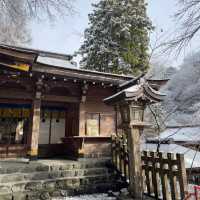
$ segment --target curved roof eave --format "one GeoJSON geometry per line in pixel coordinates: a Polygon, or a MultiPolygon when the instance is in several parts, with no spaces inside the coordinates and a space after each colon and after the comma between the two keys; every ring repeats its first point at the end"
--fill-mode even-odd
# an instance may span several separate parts
{"type": "Polygon", "coordinates": [[[151,88],[147,82],[144,83],[136,85],[134,85],[138,87],[133,88],[133,91],[130,90],[130,88],[125,89],[105,99],[104,100],[105,103],[110,104],[115,104],[115,103],[123,101],[123,100],[128,101],[137,101],[141,100],[142,101],[146,101],[152,103],[156,103],[162,101],[165,96],[165,95],[156,91],[151,88]]]}

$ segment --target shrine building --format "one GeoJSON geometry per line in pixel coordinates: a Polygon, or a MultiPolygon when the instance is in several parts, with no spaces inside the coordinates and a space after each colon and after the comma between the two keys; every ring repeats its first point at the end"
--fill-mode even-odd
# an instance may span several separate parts
{"type": "Polygon", "coordinates": [[[102,100],[116,93],[121,85],[128,81],[134,80],[132,77],[79,69],[72,60],[72,56],[30,49],[16,47],[4,45],[0,45],[0,158],[21,157],[27,157],[32,159],[54,157],[62,156],[71,158],[86,157],[99,157],[110,156],[110,135],[116,133],[118,121],[115,108],[104,103],[102,100]]]}

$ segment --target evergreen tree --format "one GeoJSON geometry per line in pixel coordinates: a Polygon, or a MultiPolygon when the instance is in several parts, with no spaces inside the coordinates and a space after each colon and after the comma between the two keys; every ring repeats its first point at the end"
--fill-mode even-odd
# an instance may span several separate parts
{"type": "Polygon", "coordinates": [[[82,67],[88,69],[106,72],[130,74],[138,75],[141,72],[145,72],[148,67],[148,31],[152,30],[152,26],[150,21],[146,14],[146,5],[145,0],[102,0],[98,3],[93,5],[94,7],[94,12],[91,14],[89,16],[90,27],[85,30],[85,40],[79,51],[79,53],[83,56],[82,63],[82,67]]]}

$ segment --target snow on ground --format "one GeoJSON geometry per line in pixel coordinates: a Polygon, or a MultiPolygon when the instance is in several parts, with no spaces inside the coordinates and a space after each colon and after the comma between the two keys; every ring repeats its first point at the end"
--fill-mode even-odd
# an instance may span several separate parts
{"type": "Polygon", "coordinates": [[[95,194],[91,195],[83,195],[75,197],[67,197],[62,199],[60,198],[55,198],[52,200],[116,200],[116,198],[114,197],[108,197],[108,195],[106,194],[95,194]]]}

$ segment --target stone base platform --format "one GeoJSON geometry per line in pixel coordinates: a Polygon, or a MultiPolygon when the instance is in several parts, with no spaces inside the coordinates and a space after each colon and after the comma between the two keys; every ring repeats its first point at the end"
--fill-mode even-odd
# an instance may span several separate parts
{"type": "Polygon", "coordinates": [[[120,186],[117,184],[116,177],[112,169],[109,168],[110,164],[110,159],[83,159],[79,161],[66,160],[62,159],[49,159],[47,160],[40,160],[28,162],[24,162],[23,160],[18,160],[0,161],[0,200],[37,200],[41,199],[44,200],[49,199],[81,194],[90,194],[95,193],[106,192],[109,190],[117,190],[120,186]]]}

